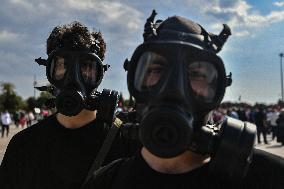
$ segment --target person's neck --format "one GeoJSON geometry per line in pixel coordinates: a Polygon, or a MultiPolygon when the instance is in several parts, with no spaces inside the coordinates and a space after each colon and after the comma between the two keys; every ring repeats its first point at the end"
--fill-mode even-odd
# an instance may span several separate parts
{"type": "Polygon", "coordinates": [[[142,156],[149,166],[156,171],[161,173],[172,174],[180,174],[189,172],[209,162],[210,159],[209,156],[202,156],[190,151],[187,151],[180,155],[172,158],[161,158],[153,154],[144,147],[143,147],[141,151],[142,156]]]}
{"type": "Polygon", "coordinates": [[[79,128],[87,124],[96,119],[96,111],[91,111],[83,109],[78,115],[69,117],[70,116],[66,116],[60,113],[57,114],[56,117],[59,123],[65,127],[66,128],[70,129],[74,129],[79,128]]]}

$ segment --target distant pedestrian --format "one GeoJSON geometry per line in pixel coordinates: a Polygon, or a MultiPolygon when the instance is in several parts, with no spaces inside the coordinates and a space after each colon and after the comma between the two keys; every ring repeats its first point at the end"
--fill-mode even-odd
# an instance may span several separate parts
{"type": "Polygon", "coordinates": [[[2,129],[1,132],[2,130],[1,134],[2,132],[2,137],[4,137],[5,129],[6,131],[6,135],[8,138],[9,132],[9,127],[12,122],[11,117],[8,111],[6,109],[5,112],[1,114],[2,129]]]}
{"type": "Polygon", "coordinates": [[[16,127],[18,128],[20,119],[20,114],[17,110],[15,113],[14,111],[13,118],[14,122],[16,127]]]}
{"type": "Polygon", "coordinates": [[[28,112],[27,117],[27,127],[31,126],[34,120],[35,120],[35,116],[34,116],[33,112],[29,111],[31,112],[28,112]]]}
{"type": "Polygon", "coordinates": [[[223,109],[219,108],[213,111],[213,119],[214,123],[222,121],[224,118],[224,113],[223,115],[222,110],[223,109]]]}
{"type": "Polygon", "coordinates": [[[26,116],[24,112],[20,112],[20,116],[19,125],[21,125],[22,129],[23,129],[26,124],[27,121],[26,116]]]}
{"type": "Polygon", "coordinates": [[[43,119],[47,118],[49,116],[49,112],[47,108],[43,108],[45,109],[42,109],[42,113],[43,119]]]}
{"type": "Polygon", "coordinates": [[[277,136],[277,122],[276,122],[279,117],[279,113],[276,108],[274,108],[270,118],[270,123],[272,131],[272,140],[274,140],[277,136]]]}
{"type": "Polygon", "coordinates": [[[276,122],[277,122],[277,142],[283,143],[281,144],[284,145],[284,109],[281,109],[279,116],[279,117],[276,122]]]}
{"type": "Polygon", "coordinates": [[[264,111],[262,107],[258,109],[254,116],[255,123],[257,127],[257,137],[258,143],[261,143],[260,137],[261,133],[263,135],[263,139],[265,144],[268,144],[266,136],[267,134],[267,130],[266,126],[267,128],[266,121],[266,113],[265,115],[264,111]]]}
{"type": "Polygon", "coordinates": [[[239,119],[239,116],[238,115],[235,107],[231,108],[229,108],[229,111],[227,113],[228,116],[236,119],[239,119]]]}
{"type": "Polygon", "coordinates": [[[245,111],[243,107],[240,107],[237,111],[237,112],[239,119],[239,120],[243,121],[247,121],[247,119],[245,111]]]}

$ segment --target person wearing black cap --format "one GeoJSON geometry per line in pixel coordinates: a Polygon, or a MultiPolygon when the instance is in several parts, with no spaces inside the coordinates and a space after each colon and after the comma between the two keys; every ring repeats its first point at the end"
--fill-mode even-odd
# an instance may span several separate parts
{"type": "Polygon", "coordinates": [[[160,20],[153,22],[157,12],[153,11],[152,15],[146,21],[144,35],[144,42],[137,47],[130,61],[126,60],[124,66],[127,71],[127,82],[130,93],[136,100],[137,119],[139,123],[139,138],[143,145],[140,151],[134,156],[130,158],[118,160],[94,172],[92,178],[88,180],[85,189],[98,188],[102,189],[119,188],[128,189],[156,188],[165,189],[172,188],[176,189],[189,188],[280,188],[284,188],[284,160],[276,156],[253,148],[256,130],[255,125],[228,117],[220,123],[211,123],[210,118],[210,112],[220,104],[226,89],[232,83],[231,74],[227,75],[221,58],[217,55],[231,33],[230,29],[226,24],[219,35],[210,34],[200,25],[186,18],[178,16],[170,17],[163,21],[160,20]]]}
{"type": "Polygon", "coordinates": [[[89,172],[118,158],[132,155],[136,149],[135,145],[122,138],[117,134],[119,122],[112,125],[118,95],[117,91],[105,90],[101,93],[96,90],[99,85],[108,66],[103,64],[106,45],[101,33],[95,31],[91,32],[84,25],[79,22],[74,22],[68,25],[58,26],[53,29],[47,40],[47,51],[48,59],[46,60],[40,58],[35,60],[41,65],[46,66],[46,75],[52,86],[42,88],[49,90],[55,97],[52,102],[57,107],[57,112],[46,119],[16,134],[11,140],[8,146],[0,168],[0,185],[1,189],[40,188],[40,189],[49,188],[73,188],[78,189],[86,178],[89,172]],[[113,145],[109,141],[103,142],[106,137],[114,140],[113,145]]]}

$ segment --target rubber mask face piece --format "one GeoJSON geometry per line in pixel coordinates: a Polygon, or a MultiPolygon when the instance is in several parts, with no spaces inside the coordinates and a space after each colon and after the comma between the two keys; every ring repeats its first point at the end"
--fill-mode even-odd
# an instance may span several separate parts
{"type": "Polygon", "coordinates": [[[152,47],[143,49],[135,55],[132,63],[134,64],[132,72],[133,84],[130,91],[134,91],[134,96],[143,99],[145,103],[144,110],[141,111],[141,120],[140,139],[144,146],[151,152],[159,157],[168,158],[174,157],[183,153],[191,147],[194,129],[193,125],[194,116],[202,107],[207,108],[207,104],[217,104],[219,100],[222,96],[218,93],[218,89],[222,88],[222,82],[217,82],[225,78],[222,61],[212,55],[207,57],[197,53],[193,49],[186,47],[185,48],[177,47],[170,48],[169,46],[158,49],[152,47]]]}
{"type": "Polygon", "coordinates": [[[103,66],[101,61],[96,54],[88,52],[82,51],[72,51],[58,50],[51,54],[48,60],[47,75],[49,80],[55,87],[59,89],[59,93],[56,97],[56,106],[59,112],[63,114],[68,116],[72,116],[76,115],[82,111],[83,109],[87,109],[88,104],[86,104],[88,96],[93,92],[100,83],[102,79],[103,75],[103,66]]]}

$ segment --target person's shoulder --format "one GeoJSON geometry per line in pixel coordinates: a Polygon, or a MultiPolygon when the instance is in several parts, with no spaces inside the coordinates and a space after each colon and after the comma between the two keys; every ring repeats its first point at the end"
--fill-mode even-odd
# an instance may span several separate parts
{"type": "MultiPolygon", "coordinates": [[[[276,176],[282,172],[284,172],[284,158],[268,152],[258,149],[254,149],[253,154],[252,162],[250,167],[251,171],[253,174],[257,174],[261,171],[262,175],[269,175],[273,176],[274,175],[276,176]]],[[[284,175],[283,177],[283,182],[284,180],[284,175]]]]}
{"type": "Polygon", "coordinates": [[[28,141],[33,141],[39,137],[43,136],[41,134],[41,133],[45,133],[47,128],[47,125],[54,121],[55,117],[56,116],[52,115],[44,120],[42,120],[35,124],[15,134],[12,138],[9,144],[10,146],[27,144],[30,142],[28,141]]]}
{"type": "Polygon", "coordinates": [[[126,158],[122,158],[112,162],[107,165],[102,167],[94,172],[89,179],[84,187],[84,189],[103,188],[108,189],[106,188],[111,188],[111,186],[115,177],[119,171],[120,167],[127,162],[127,160],[126,158]]]}
{"type": "Polygon", "coordinates": [[[10,140],[5,153],[3,160],[5,163],[10,162],[15,162],[17,158],[24,154],[32,154],[34,155],[38,154],[34,152],[39,152],[39,149],[44,149],[43,145],[41,144],[46,143],[47,143],[45,139],[46,138],[50,137],[46,132],[46,124],[52,122],[50,121],[55,118],[51,117],[46,120],[44,120],[33,125],[15,134],[10,140]]]}
{"type": "Polygon", "coordinates": [[[261,164],[265,163],[266,165],[273,166],[273,165],[278,167],[284,169],[284,158],[268,152],[258,149],[254,149],[253,155],[252,164],[261,164]]]}
{"type": "Polygon", "coordinates": [[[284,159],[281,157],[264,151],[259,149],[254,149],[254,152],[251,165],[250,166],[248,173],[245,180],[247,185],[253,188],[257,187],[266,188],[284,188],[284,174],[283,176],[284,168],[284,159]]]}

